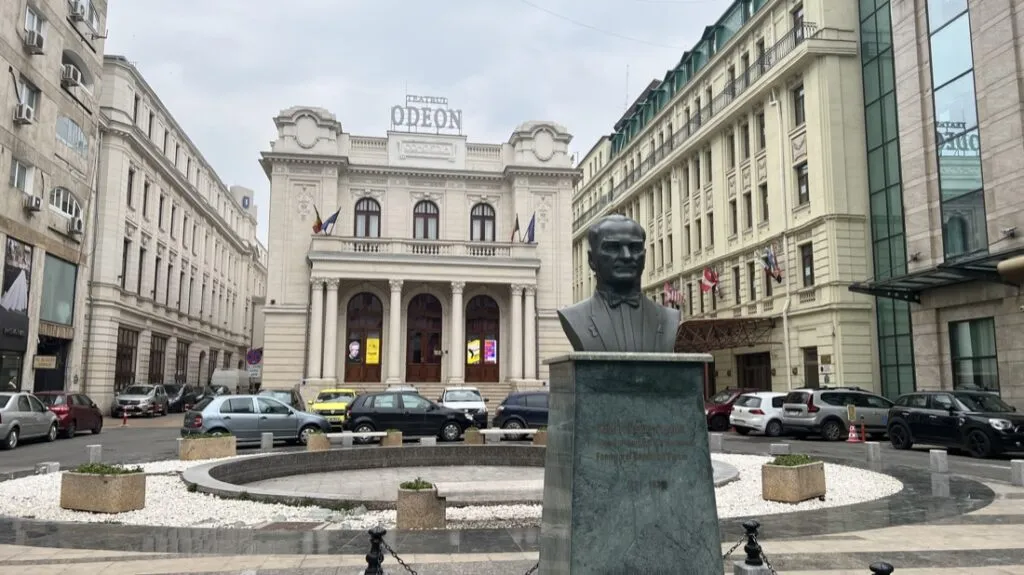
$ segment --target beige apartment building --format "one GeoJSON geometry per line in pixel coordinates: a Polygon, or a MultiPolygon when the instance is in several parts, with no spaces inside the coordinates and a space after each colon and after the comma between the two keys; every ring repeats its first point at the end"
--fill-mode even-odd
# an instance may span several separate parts
{"type": "Polygon", "coordinates": [[[852,288],[878,297],[881,361],[888,387],[904,393],[915,389],[984,390],[996,392],[1020,409],[1024,398],[1024,300],[1019,292],[1024,275],[1024,204],[1020,183],[1024,180],[1024,69],[1020,57],[1024,52],[1024,6],[1017,0],[897,0],[881,2],[861,15],[866,24],[875,23],[876,44],[864,46],[865,101],[877,111],[868,114],[867,128],[876,260],[876,270],[852,288]]]}
{"type": "Polygon", "coordinates": [[[0,86],[0,169],[4,176],[0,189],[0,280],[0,390],[46,391],[77,388],[84,374],[83,361],[85,302],[95,203],[95,181],[98,152],[106,2],[101,0],[7,0],[0,3],[0,65],[4,74],[0,86]]]}
{"type": "Polygon", "coordinates": [[[392,109],[393,128],[384,138],[348,134],[334,115],[320,108],[291,107],[274,118],[279,135],[261,161],[271,184],[270,278],[265,309],[263,385],[281,387],[305,381],[308,390],[338,385],[366,390],[385,384],[410,383],[429,395],[445,385],[476,384],[496,402],[515,386],[539,386],[548,377],[542,358],[569,351],[555,311],[571,303],[570,232],[571,194],[576,175],[567,150],[571,137],[563,127],[549,122],[525,122],[515,129],[506,143],[471,143],[448,118],[461,118],[461,111],[447,109],[446,99],[409,96],[406,100],[431,103],[428,111],[410,117],[407,106],[392,109]],[[337,221],[318,232],[313,226],[319,219],[328,222],[333,214],[337,221]]]}
{"type": "Polygon", "coordinates": [[[244,355],[252,341],[254,299],[263,296],[266,286],[266,251],[256,238],[257,214],[251,189],[225,185],[135,66],[122,56],[105,56],[103,64],[103,128],[98,181],[100,190],[95,212],[94,248],[86,326],[88,334],[85,392],[106,407],[116,391],[134,383],[206,384],[215,368],[244,368],[244,355]]]}
{"type": "Polygon", "coordinates": [[[655,80],[578,165],[584,173],[573,198],[573,245],[574,299],[590,296],[595,284],[587,263],[586,229],[603,214],[621,213],[637,219],[647,230],[647,267],[642,285],[650,297],[671,304],[668,295],[679,292],[684,320],[677,343],[681,351],[710,351],[715,357],[706,392],[733,386],[780,390],[829,384],[879,388],[872,298],[848,290],[848,286],[871,272],[863,108],[858,51],[858,3],[827,0],[737,0],[662,80],[655,80]],[[763,261],[768,250],[775,256],[782,281],[768,275],[763,261]],[[705,272],[717,274],[719,289],[705,292],[700,289],[705,272]]]}

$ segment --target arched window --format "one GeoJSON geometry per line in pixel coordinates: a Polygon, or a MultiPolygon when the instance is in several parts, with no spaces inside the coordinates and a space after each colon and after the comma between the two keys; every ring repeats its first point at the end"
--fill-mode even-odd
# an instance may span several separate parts
{"type": "Polygon", "coordinates": [[[379,203],[375,200],[371,198],[362,198],[356,203],[354,213],[354,236],[362,238],[375,238],[380,237],[380,215],[381,209],[379,203]]]}
{"type": "Polygon", "coordinates": [[[73,120],[65,116],[59,116],[56,123],[56,136],[58,140],[66,145],[79,155],[86,158],[88,154],[89,144],[88,137],[80,126],[73,120]]]}
{"type": "Polygon", "coordinates": [[[77,200],[70,191],[65,188],[57,187],[51,191],[49,198],[49,204],[52,209],[61,214],[70,218],[82,218],[82,208],[77,200]]]}
{"type": "Polygon", "coordinates": [[[472,208],[471,213],[471,241],[495,242],[495,211],[493,207],[486,203],[479,203],[472,208]]]}
{"type": "Polygon", "coordinates": [[[438,239],[439,225],[439,209],[437,205],[430,201],[424,200],[416,204],[414,208],[414,239],[427,239],[434,240],[438,239]]]}

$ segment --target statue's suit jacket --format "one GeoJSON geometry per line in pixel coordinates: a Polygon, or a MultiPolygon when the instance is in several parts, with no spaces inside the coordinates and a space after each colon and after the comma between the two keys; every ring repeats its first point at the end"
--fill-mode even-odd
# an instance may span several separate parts
{"type": "MultiPolygon", "coordinates": [[[[611,316],[606,305],[596,295],[559,311],[558,315],[564,331],[575,351],[602,351],[613,352],[633,350],[620,349],[619,341],[624,341],[621,333],[616,339],[616,332],[622,328],[611,316]]],[[[652,353],[673,353],[677,329],[680,322],[680,311],[660,305],[642,296],[640,304],[640,308],[643,325],[637,327],[643,331],[636,339],[640,348],[634,351],[652,353]]]]}

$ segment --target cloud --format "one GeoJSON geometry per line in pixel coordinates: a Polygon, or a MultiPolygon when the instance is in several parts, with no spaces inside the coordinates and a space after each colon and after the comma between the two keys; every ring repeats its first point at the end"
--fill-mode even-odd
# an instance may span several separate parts
{"type": "Polygon", "coordinates": [[[225,183],[252,187],[262,210],[259,235],[266,239],[269,184],[256,160],[276,134],[272,119],[281,109],[300,104],[321,106],[335,113],[346,131],[362,135],[383,135],[388,126],[390,104],[402,102],[405,92],[448,97],[453,106],[464,110],[464,130],[474,142],[503,142],[520,122],[533,119],[551,119],[568,127],[575,137],[573,148],[584,152],[615,123],[627,104],[654,78],[661,78],[699,38],[705,26],[715,22],[730,4],[729,0],[370,0],[175,0],[135,0],[109,3],[107,53],[123,55],[132,60],[225,183]]]}

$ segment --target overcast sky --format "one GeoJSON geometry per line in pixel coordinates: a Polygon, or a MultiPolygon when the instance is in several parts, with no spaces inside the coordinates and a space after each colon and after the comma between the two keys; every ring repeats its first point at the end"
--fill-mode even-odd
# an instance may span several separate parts
{"type": "Polygon", "coordinates": [[[725,0],[168,0],[109,0],[107,54],[124,55],[135,64],[225,183],[253,187],[260,210],[260,238],[267,240],[269,183],[256,160],[276,134],[272,119],[280,110],[295,105],[321,106],[334,113],[347,133],[382,137],[389,126],[389,106],[404,102],[405,93],[448,97],[451,107],[463,110],[463,130],[473,142],[503,143],[518,124],[527,120],[551,120],[564,124],[575,137],[572,147],[582,155],[610,129],[627,105],[654,76],[660,79],[699,38],[704,27],[714,22],[731,3],[725,0]]]}

